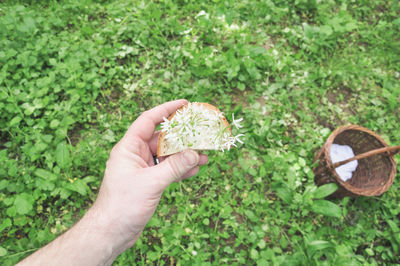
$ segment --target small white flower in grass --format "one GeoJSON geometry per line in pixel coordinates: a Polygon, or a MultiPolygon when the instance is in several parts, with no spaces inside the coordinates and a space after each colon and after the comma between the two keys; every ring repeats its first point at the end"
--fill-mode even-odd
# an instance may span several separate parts
{"type": "Polygon", "coordinates": [[[197,251],[193,250],[192,253],[193,256],[196,256],[198,254],[197,251]]]}
{"type": "Polygon", "coordinates": [[[181,33],[182,35],[186,35],[190,33],[192,30],[192,28],[190,28],[186,30],[181,33]]]}
{"type": "Polygon", "coordinates": [[[222,16],[217,16],[217,19],[221,21],[221,22],[225,22],[225,15],[220,15],[222,16]]]}
{"type": "Polygon", "coordinates": [[[225,27],[229,30],[233,30],[231,31],[237,30],[241,29],[240,28],[237,24],[234,23],[230,25],[226,24],[225,27]]]}
{"type": "Polygon", "coordinates": [[[232,123],[237,129],[238,127],[238,129],[243,127],[244,126],[240,125],[240,122],[243,121],[243,118],[237,119],[235,121],[234,114],[233,112],[232,115],[232,123]]]}
{"type": "Polygon", "coordinates": [[[201,16],[203,16],[207,19],[209,19],[209,14],[203,10],[201,10],[195,17],[196,19],[201,16]]]}

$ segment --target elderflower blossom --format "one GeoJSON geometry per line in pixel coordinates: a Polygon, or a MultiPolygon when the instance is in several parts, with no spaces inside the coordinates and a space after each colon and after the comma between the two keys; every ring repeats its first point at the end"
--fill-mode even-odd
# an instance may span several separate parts
{"type": "MultiPolygon", "coordinates": [[[[223,113],[215,110],[211,110],[202,104],[196,103],[189,103],[187,107],[177,110],[171,121],[164,117],[164,122],[161,123],[161,131],[165,133],[165,139],[168,145],[171,149],[181,151],[190,148],[205,150],[229,150],[232,146],[237,147],[236,143],[243,144],[243,141],[239,138],[245,135],[241,134],[233,136],[230,128],[225,126],[223,113]]],[[[232,125],[238,129],[243,127],[239,124],[244,118],[237,119],[236,120],[232,114],[232,125]]]]}

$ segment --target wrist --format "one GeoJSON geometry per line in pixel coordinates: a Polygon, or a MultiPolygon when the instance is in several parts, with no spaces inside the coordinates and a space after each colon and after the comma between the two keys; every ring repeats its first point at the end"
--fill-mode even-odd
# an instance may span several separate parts
{"type": "Polygon", "coordinates": [[[91,227],[90,231],[97,236],[98,241],[101,241],[104,245],[103,250],[104,248],[105,255],[111,259],[111,262],[120,254],[133,245],[137,240],[140,237],[141,231],[136,232],[134,233],[126,231],[120,223],[118,217],[112,214],[110,214],[102,208],[97,206],[96,202],[87,212],[80,222],[85,227],[91,227]]]}
{"type": "Polygon", "coordinates": [[[68,238],[75,239],[80,241],[76,243],[78,249],[81,249],[82,253],[86,253],[86,257],[90,253],[95,254],[97,260],[101,261],[100,265],[111,265],[112,261],[118,256],[115,240],[114,242],[111,235],[107,230],[106,225],[100,216],[99,217],[93,209],[89,209],[82,219],[70,230],[65,234],[68,234],[68,238]],[[90,251],[85,249],[89,247],[90,251]]]}
{"type": "MultiPolygon", "coordinates": [[[[119,254],[124,251],[119,249],[121,249],[121,244],[119,240],[113,234],[112,226],[111,225],[112,221],[103,215],[97,209],[92,207],[87,212],[84,216],[78,223],[75,227],[78,227],[78,231],[86,232],[90,232],[90,237],[94,245],[99,248],[103,257],[103,261],[108,262],[112,262],[119,254]]],[[[108,265],[112,263],[104,263],[108,265]]]]}
{"type": "Polygon", "coordinates": [[[77,223],[69,230],[47,245],[24,260],[20,265],[107,265],[111,265],[113,261],[122,251],[118,247],[118,243],[114,240],[112,235],[107,230],[106,224],[101,216],[97,215],[95,209],[90,209],[81,220],[77,223]]]}

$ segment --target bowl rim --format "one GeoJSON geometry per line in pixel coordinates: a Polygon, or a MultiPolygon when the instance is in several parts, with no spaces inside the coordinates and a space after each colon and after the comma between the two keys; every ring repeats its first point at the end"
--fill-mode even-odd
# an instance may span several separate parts
{"type": "Polygon", "coordinates": [[[389,188],[393,183],[394,177],[396,173],[396,163],[393,155],[388,156],[390,161],[392,165],[392,168],[388,179],[384,185],[378,187],[366,188],[359,188],[351,185],[348,181],[344,182],[339,176],[333,167],[330,155],[330,149],[334,141],[337,136],[345,131],[350,130],[362,131],[374,137],[385,147],[390,146],[380,136],[371,130],[367,128],[356,125],[349,125],[345,126],[342,126],[333,131],[326,141],[323,147],[325,159],[327,160],[327,167],[331,172],[337,183],[338,183],[344,188],[348,191],[354,194],[362,196],[376,196],[380,195],[389,189],[389,188]]]}

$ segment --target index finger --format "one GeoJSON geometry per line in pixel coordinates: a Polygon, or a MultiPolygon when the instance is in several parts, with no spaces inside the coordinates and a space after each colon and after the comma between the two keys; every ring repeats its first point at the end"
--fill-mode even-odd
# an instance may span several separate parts
{"type": "Polygon", "coordinates": [[[154,134],[156,126],[162,122],[164,117],[167,117],[177,110],[180,107],[188,103],[188,101],[184,99],[179,100],[170,101],[142,113],[133,123],[129,128],[125,135],[128,139],[132,138],[137,137],[141,139],[146,142],[150,141],[154,134]]]}

